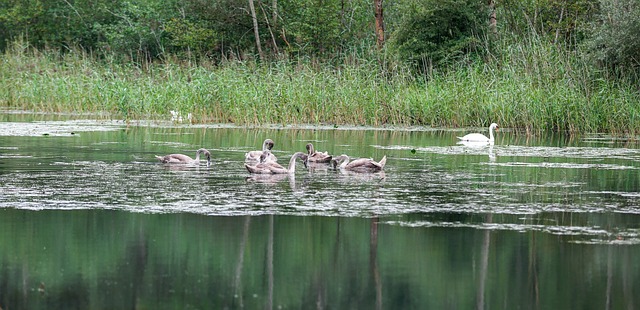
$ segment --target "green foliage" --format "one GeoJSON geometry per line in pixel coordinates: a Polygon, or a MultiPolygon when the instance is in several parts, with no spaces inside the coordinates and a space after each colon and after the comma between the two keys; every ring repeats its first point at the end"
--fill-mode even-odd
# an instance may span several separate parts
{"type": "Polygon", "coordinates": [[[106,23],[114,16],[108,11],[107,6],[117,6],[119,2],[107,0],[83,1],[75,1],[71,2],[60,0],[46,1],[34,0],[26,1],[4,1],[0,6],[0,48],[4,51],[13,40],[19,37],[23,37],[32,45],[38,47],[68,48],[75,46],[81,46],[88,50],[96,48],[97,40],[93,27],[94,23],[106,23]]]}
{"type": "Polygon", "coordinates": [[[496,8],[498,12],[499,24],[504,31],[523,37],[529,36],[532,32],[549,40],[556,43],[567,43],[574,45],[582,40],[584,36],[582,26],[590,22],[594,17],[597,11],[598,0],[540,0],[532,1],[510,0],[497,1],[496,8]]]}
{"type": "Polygon", "coordinates": [[[22,0],[14,0],[12,1],[3,1],[0,5],[0,47],[3,51],[6,48],[7,40],[19,37],[22,35],[33,35],[36,30],[31,25],[30,21],[36,20],[44,15],[44,7],[40,0],[20,1],[22,0]]]}
{"type": "Polygon", "coordinates": [[[336,0],[305,0],[301,1],[280,1],[283,8],[281,14],[283,23],[282,27],[288,50],[292,52],[307,54],[335,51],[340,46],[336,44],[342,42],[342,23],[341,18],[346,14],[343,2],[336,0]]]}
{"type": "Polygon", "coordinates": [[[630,72],[640,75],[640,34],[640,3],[636,0],[601,0],[601,12],[598,21],[593,24],[591,40],[588,43],[593,58],[602,66],[623,72],[630,72]]]}
{"type": "Polygon", "coordinates": [[[119,54],[127,55],[136,60],[148,60],[159,57],[163,53],[164,47],[164,42],[162,24],[162,15],[152,1],[124,1],[111,12],[115,18],[113,22],[104,24],[96,23],[94,28],[99,37],[104,48],[114,53],[119,54]]]}
{"type": "Polygon", "coordinates": [[[186,20],[175,18],[173,18],[166,22],[164,28],[170,38],[170,44],[176,48],[177,52],[187,51],[196,55],[206,55],[215,49],[216,49],[219,43],[215,31],[203,25],[186,20]]]}
{"type": "Polygon", "coordinates": [[[468,0],[452,0],[438,1],[426,0],[412,3],[408,6],[405,15],[396,30],[392,35],[391,44],[397,51],[401,59],[409,61],[423,70],[429,66],[450,63],[476,50],[477,38],[485,32],[485,28],[487,12],[486,7],[483,2],[468,0]]]}
{"type": "MultiPolygon", "coordinates": [[[[172,9],[171,16],[164,25],[171,38],[172,52],[179,55],[189,53],[189,49],[201,49],[203,55],[192,55],[197,57],[202,56],[211,57],[217,55],[216,59],[241,58],[255,47],[255,41],[252,35],[251,20],[248,11],[248,0],[219,0],[215,1],[199,0],[176,1],[172,9]],[[206,41],[194,42],[198,38],[206,41]],[[180,27],[185,29],[178,30],[174,27],[180,27]],[[190,43],[185,46],[186,40],[190,43]]],[[[259,29],[264,30],[266,26],[261,24],[259,29]]],[[[263,35],[268,34],[263,31],[263,35]]],[[[263,18],[258,20],[262,22],[263,18]]]]}

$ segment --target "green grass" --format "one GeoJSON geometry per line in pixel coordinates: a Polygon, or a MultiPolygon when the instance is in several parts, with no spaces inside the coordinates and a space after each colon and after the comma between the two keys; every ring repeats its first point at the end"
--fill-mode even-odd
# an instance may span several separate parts
{"type": "Polygon", "coordinates": [[[193,114],[195,122],[250,124],[309,124],[431,126],[485,126],[494,121],[503,127],[522,128],[530,132],[548,131],[601,132],[620,134],[634,134],[640,132],[640,95],[635,84],[605,78],[606,74],[589,65],[577,52],[571,52],[533,38],[525,42],[502,40],[488,61],[471,61],[446,71],[432,73],[427,82],[415,78],[400,66],[383,76],[376,60],[345,58],[342,65],[322,65],[310,60],[275,61],[263,66],[252,62],[229,62],[215,65],[209,64],[189,65],[178,61],[150,64],[143,68],[106,59],[98,60],[83,52],[70,52],[63,55],[55,51],[37,51],[16,43],[1,57],[0,78],[0,107],[51,112],[76,112],[101,113],[110,117],[128,119],[168,119],[170,110],[193,114]]]}

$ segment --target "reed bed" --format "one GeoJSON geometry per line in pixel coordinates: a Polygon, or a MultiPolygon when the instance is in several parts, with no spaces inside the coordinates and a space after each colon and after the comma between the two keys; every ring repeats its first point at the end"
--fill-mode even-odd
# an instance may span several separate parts
{"type": "Polygon", "coordinates": [[[57,112],[94,113],[127,120],[142,119],[169,119],[171,110],[193,115],[193,122],[249,124],[307,124],[427,126],[485,126],[494,121],[503,127],[522,128],[530,132],[548,131],[601,132],[620,134],[635,134],[640,132],[640,97],[637,87],[632,83],[604,78],[606,74],[592,67],[575,52],[569,52],[533,39],[528,42],[502,40],[499,53],[488,54],[488,60],[467,62],[444,72],[434,72],[427,78],[416,78],[400,66],[391,70],[381,70],[377,60],[346,60],[341,64],[324,65],[308,60],[289,60],[258,64],[250,61],[192,65],[173,60],[141,67],[108,59],[99,59],[82,52],[40,51],[16,44],[1,56],[0,78],[0,106],[11,109],[57,112]]]}

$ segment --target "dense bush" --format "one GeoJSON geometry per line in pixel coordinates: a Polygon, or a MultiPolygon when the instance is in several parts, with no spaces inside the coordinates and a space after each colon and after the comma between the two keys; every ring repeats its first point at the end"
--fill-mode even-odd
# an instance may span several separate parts
{"type": "Polygon", "coordinates": [[[475,51],[478,39],[484,34],[489,14],[486,6],[483,2],[472,0],[427,0],[414,2],[407,6],[405,13],[399,25],[392,35],[391,44],[393,49],[397,51],[399,57],[414,64],[422,71],[434,65],[449,63],[475,51]]]}
{"type": "Polygon", "coordinates": [[[585,38],[584,27],[582,26],[593,20],[598,8],[598,0],[541,0],[533,1],[511,0],[499,1],[498,6],[500,13],[499,24],[502,25],[504,30],[520,36],[529,36],[532,32],[554,43],[563,43],[566,45],[574,46],[585,38]]]}
{"type": "Polygon", "coordinates": [[[601,0],[601,12],[598,20],[592,25],[593,37],[588,43],[592,55],[599,64],[605,67],[613,69],[620,73],[640,74],[640,2],[636,0],[601,0]]]}

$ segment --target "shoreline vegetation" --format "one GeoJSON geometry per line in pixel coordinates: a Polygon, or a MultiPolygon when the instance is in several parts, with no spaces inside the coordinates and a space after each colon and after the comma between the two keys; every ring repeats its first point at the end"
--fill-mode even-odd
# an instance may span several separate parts
{"type": "Polygon", "coordinates": [[[542,40],[516,41],[502,40],[501,54],[490,54],[485,61],[462,61],[447,70],[430,72],[427,77],[416,78],[408,68],[378,59],[385,56],[346,54],[329,65],[307,58],[262,62],[250,60],[192,64],[174,59],[167,59],[140,66],[103,57],[99,59],[79,49],[64,52],[34,48],[17,41],[0,56],[0,106],[9,109],[45,112],[102,113],[126,120],[167,118],[171,110],[178,111],[183,115],[192,114],[194,123],[232,123],[237,125],[296,124],[375,126],[483,127],[494,121],[502,127],[517,128],[530,133],[549,131],[577,133],[606,133],[620,135],[634,135],[640,133],[640,92],[634,82],[607,78],[607,72],[593,67],[574,52],[564,50],[542,40]]]}

